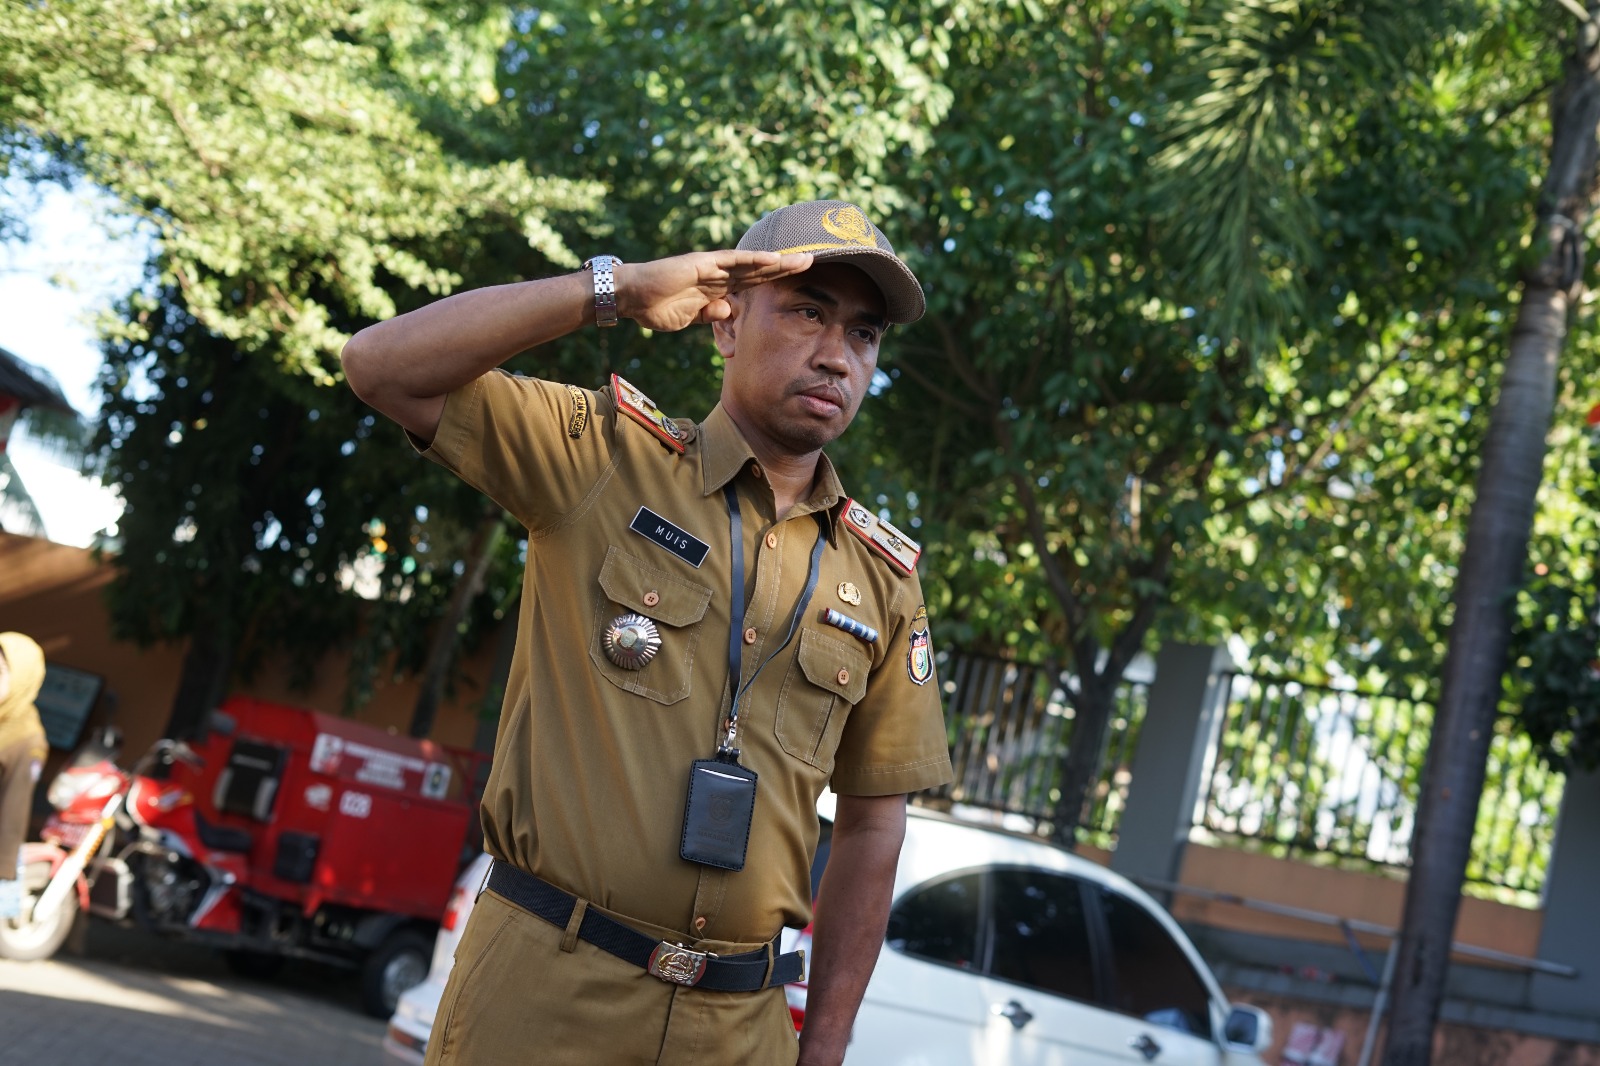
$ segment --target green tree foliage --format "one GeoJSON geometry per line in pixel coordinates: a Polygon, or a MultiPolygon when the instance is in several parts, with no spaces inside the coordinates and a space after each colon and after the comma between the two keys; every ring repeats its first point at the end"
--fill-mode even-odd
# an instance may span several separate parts
{"type": "MultiPolygon", "coordinates": [[[[1504,279],[1520,258],[1543,118],[1531,106],[1555,71],[1539,11],[1472,20],[1451,5],[1323,4],[924,4],[719,5],[617,4],[601,18],[579,5],[550,4],[524,22],[503,83],[529,122],[527,155],[560,174],[606,174],[623,255],[725,243],[763,208],[798,197],[844,195],[876,210],[929,290],[929,318],[890,340],[871,431],[846,441],[847,467],[868,472],[869,494],[924,535],[945,640],[1067,660],[1075,668],[1083,763],[1070,772],[1059,820],[1069,834],[1121,666],[1156,633],[1204,638],[1242,631],[1280,660],[1339,656],[1409,683],[1437,671],[1483,412],[1513,299],[1504,279]]],[[[710,354],[702,338],[606,338],[652,393],[703,397],[710,354]]]]}
{"type": "MultiPolygon", "coordinates": [[[[1070,836],[1121,666],[1155,637],[1243,633],[1276,660],[1340,658],[1409,685],[1437,674],[1487,401],[1515,302],[1506,280],[1521,261],[1546,123],[1536,103],[1558,72],[1549,5],[1417,5],[1270,0],[1242,3],[831,3],[618,2],[604,9],[562,0],[532,10],[428,3],[170,6],[89,5],[71,25],[30,7],[9,20],[0,73],[22,88],[4,115],[163,226],[163,284],[207,331],[315,383],[337,375],[330,353],[356,325],[449,289],[554,271],[600,249],[634,259],[728,243],[763,210],[800,197],[849,197],[875,212],[930,290],[928,319],[891,337],[868,422],[842,445],[851,485],[927,542],[928,589],[942,641],[1069,663],[1077,677],[1078,761],[1062,784],[1058,832],[1070,836]]],[[[674,412],[698,413],[712,402],[718,362],[703,330],[655,337],[627,328],[571,338],[513,363],[517,368],[595,385],[620,370],[674,412]]],[[[477,512],[450,509],[465,544],[477,512]]],[[[151,521],[167,537],[183,516],[173,510],[151,521]]],[[[1548,553],[1570,557],[1574,541],[1553,536],[1548,553]]]]}
{"type": "Polygon", "coordinates": [[[180,4],[152,1],[58,6],[7,3],[0,25],[0,81],[15,89],[0,107],[6,165],[48,177],[64,168],[103,187],[154,229],[158,248],[150,286],[110,332],[101,438],[107,476],[129,502],[112,604],[119,632],[144,641],[193,637],[171,727],[191,729],[225,684],[238,647],[248,660],[279,649],[315,654],[354,628],[354,599],[334,592],[358,562],[385,600],[405,610],[369,618],[354,680],[358,697],[392,649],[415,660],[460,565],[455,556],[482,506],[427,464],[413,461],[397,431],[376,421],[338,385],[337,351],[354,327],[462,285],[504,281],[577,263],[554,226],[577,226],[597,200],[597,185],[535,176],[497,143],[495,69],[508,26],[505,8],[483,3],[332,2],[180,4]]]}
{"type": "Polygon", "coordinates": [[[121,576],[110,588],[111,613],[124,636],[146,643],[190,634],[193,642],[184,684],[193,687],[194,706],[180,702],[179,711],[197,714],[216,700],[235,667],[246,673],[287,662],[302,683],[329,647],[350,646],[352,635],[363,631],[349,697],[359,703],[390,652],[415,665],[425,653],[427,629],[414,621],[436,615],[450,593],[465,543],[452,513],[476,513],[476,495],[402,446],[347,389],[322,388],[205,329],[171,292],[160,299],[140,299],[128,316],[144,339],[107,344],[101,383],[105,400],[95,450],[103,459],[102,475],[126,503],[117,558],[121,576]]]}
{"type": "MultiPolygon", "coordinates": [[[[762,212],[797,199],[848,197],[886,218],[898,236],[915,206],[890,180],[896,167],[928,150],[950,96],[941,80],[947,34],[916,5],[808,2],[793,4],[626,0],[604,8],[565,0],[519,15],[502,76],[505,129],[531,168],[570,179],[598,178],[608,187],[604,233],[593,247],[632,261],[695,249],[730,246],[762,212]]],[[[698,414],[715,402],[719,365],[706,330],[649,336],[627,327],[594,337],[572,337],[523,367],[570,370],[586,383],[599,383],[612,369],[629,375],[669,411],[698,414]]]]}
{"type": "MultiPolygon", "coordinates": [[[[1519,598],[1519,625],[1513,642],[1514,668],[1513,698],[1520,698],[1521,721],[1531,739],[1555,768],[1600,769],[1600,572],[1595,564],[1600,563],[1600,404],[1590,410],[1582,462],[1547,468],[1546,479],[1570,491],[1574,506],[1544,509],[1531,552],[1534,576],[1519,598]],[[1579,552],[1566,551],[1568,542],[1577,542],[1579,552]]],[[[1558,426],[1555,438],[1577,436],[1572,426],[1558,426]]]]}
{"type": "Polygon", "coordinates": [[[199,5],[154,0],[82,2],[66,7],[8,2],[0,26],[0,81],[18,88],[2,114],[13,136],[52,150],[152,224],[160,242],[160,282],[179,290],[188,310],[214,333],[327,384],[345,334],[332,320],[348,314],[383,318],[416,294],[440,294],[463,282],[460,264],[482,263],[493,242],[520,232],[525,263],[577,264],[551,226],[550,216],[592,203],[595,187],[545,179],[494,153],[492,140],[475,130],[476,117],[495,100],[495,62],[505,30],[505,8],[483,2],[232,1],[199,5]]]}
{"type": "Polygon", "coordinates": [[[1514,275],[1519,302],[1508,338],[1475,479],[1477,491],[1453,596],[1454,613],[1421,799],[1401,934],[1395,945],[1396,999],[1384,1060],[1388,1066],[1424,1066],[1430,1062],[1463,877],[1468,867],[1497,713],[1502,705],[1517,595],[1526,580],[1528,546],[1535,519],[1572,317],[1584,289],[1585,230],[1593,213],[1600,170],[1600,3],[1591,2],[1580,22],[1570,20],[1551,50],[1562,56],[1561,74],[1550,89],[1548,155],[1533,208],[1531,251],[1514,275]]]}

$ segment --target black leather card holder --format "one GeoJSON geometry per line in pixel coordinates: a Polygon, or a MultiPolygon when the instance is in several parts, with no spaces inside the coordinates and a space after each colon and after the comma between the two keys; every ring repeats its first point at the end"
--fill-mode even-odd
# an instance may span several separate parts
{"type": "Polygon", "coordinates": [[[680,853],[684,860],[734,871],[743,870],[753,813],[757,780],[756,772],[734,762],[715,759],[706,759],[693,762],[687,797],[680,853]]]}

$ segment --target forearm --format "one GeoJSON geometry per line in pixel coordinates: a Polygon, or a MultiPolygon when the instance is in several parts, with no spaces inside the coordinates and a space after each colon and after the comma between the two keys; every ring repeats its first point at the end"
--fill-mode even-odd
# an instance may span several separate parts
{"type": "MultiPolygon", "coordinates": [[[[556,339],[595,322],[593,278],[588,270],[564,276],[464,292],[362,330],[345,347],[342,357],[348,383],[363,400],[425,441],[432,441],[448,395],[522,351],[556,339]]],[[[810,268],[810,255],[726,250],[694,253],[615,268],[617,314],[652,330],[673,331],[730,317],[730,295],[810,268]]]]}
{"type": "Polygon", "coordinates": [[[890,907],[895,869],[905,832],[905,796],[884,797],[841,797],[827,867],[820,887],[814,928],[805,1022],[801,1037],[800,1066],[835,1066],[842,1061],[857,1011],[883,942],[890,907]]]}
{"type": "Polygon", "coordinates": [[[422,437],[430,440],[443,409],[444,397],[520,352],[571,333],[594,321],[592,278],[586,272],[463,292],[361,330],[345,347],[342,358],[348,381],[364,401],[422,437]]]}

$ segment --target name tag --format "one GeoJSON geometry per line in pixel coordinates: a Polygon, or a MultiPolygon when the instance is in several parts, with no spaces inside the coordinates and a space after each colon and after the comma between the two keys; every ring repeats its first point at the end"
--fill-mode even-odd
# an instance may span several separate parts
{"type": "Polygon", "coordinates": [[[645,507],[641,507],[628,528],[672,553],[695,568],[700,568],[709,550],[709,545],[645,507]]]}

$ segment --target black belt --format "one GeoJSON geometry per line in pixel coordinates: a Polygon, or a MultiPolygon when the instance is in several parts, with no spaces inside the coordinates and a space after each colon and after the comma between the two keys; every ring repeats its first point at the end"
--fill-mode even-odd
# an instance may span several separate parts
{"type": "MultiPolygon", "coordinates": [[[[768,975],[768,948],[726,957],[698,951],[667,941],[659,941],[612,919],[591,906],[586,909],[577,932],[578,937],[617,957],[638,966],[664,981],[716,991],[737,992],[780,986],[805,979],[805,952],[801,950],[774,956],[768,975]]],[[[487,887],[521,908],[565,930],[579,901],[559,888],[498,859],[492,865],[487,887]]]]}

